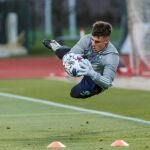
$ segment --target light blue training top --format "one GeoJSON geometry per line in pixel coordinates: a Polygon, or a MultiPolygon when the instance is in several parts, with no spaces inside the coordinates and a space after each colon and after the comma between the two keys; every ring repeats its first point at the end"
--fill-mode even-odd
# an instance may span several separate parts
{"type": "Polygon", "coordinates": [[[119,61],[119,55],[117,50],[111,42],[108,43],[107,47],[105,47],[102,51],[98,52],[93,52],[91,42],[92,35],[91,34],[87,34],[78,41],[76,45],[75,45],[71,48],[70,52],[77,54],[81,54],[88,59],[91,63],[94,69],[97,73],[96,77],[92,78],[93,81],[98,85],[104,89],[106,89],[113,85],[112,84],[112,83],[116,75],[117,65],[118,67],[119,61]]]}

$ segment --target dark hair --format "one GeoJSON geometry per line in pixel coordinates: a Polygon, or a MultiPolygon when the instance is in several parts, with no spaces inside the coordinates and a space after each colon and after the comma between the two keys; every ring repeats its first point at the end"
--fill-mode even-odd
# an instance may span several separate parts
{"type": "Polygon", "coordinates": [[[93,24],[92,29],[92,36],[99,36],[97,37],[102,36],[110,36],[111,35],[112,27],[110,23],[102,21],[97,21],[93,24]]]}

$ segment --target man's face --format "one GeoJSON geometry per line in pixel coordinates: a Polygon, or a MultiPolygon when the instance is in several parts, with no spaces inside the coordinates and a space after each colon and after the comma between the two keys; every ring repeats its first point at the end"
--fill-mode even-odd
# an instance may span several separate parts
{"type": "Polygon", "coordinates": [[[91,40],[92,44],[92,48],[93,52],[99,52],[104,49],[107,45],[109,41],[109,37],[103,36],[98,37],[96,36],[92,36],[92,42],[91,40]]]}

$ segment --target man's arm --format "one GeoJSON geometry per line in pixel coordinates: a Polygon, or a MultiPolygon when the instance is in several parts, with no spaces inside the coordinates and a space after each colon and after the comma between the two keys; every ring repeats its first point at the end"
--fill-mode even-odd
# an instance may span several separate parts
{"type": "Polygon", "coordinates": [[[96,78],[92,80],[96,81],[94,82],[97,83],[99,85],[101,85],[105,88],[107,88],[111,86],[114,79],[116,75],[116,71],[119,63],[119,58],[118,54],[109,54],[105,59],[105,64],[103,72],[103,74],[98,73],[96,78]]]}
{"type": "Polygon", "coordinates": [[[98,72],[95,71],[92,66],[90,62],[86,62],[83,64],[81,64],[81,67],[84,69],[81,69],[81,72],[84,74],[82,75],[87,75],[91,77],[91,78],[96,84],[105,89],[109,88],[112,84],[112,82],[114,79],[116,74],[116,70],[119,62],[119,56],[116,54],[111,54],[110,56],[106,57],[104,69],[102,74],[98,72]]]}

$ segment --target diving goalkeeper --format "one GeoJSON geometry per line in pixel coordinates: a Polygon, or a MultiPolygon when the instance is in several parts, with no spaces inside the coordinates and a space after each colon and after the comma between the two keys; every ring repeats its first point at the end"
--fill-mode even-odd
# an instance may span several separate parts
{"type": "Polygon", "coordinates": [[[83,37],[71,48],[66,48],[62,46],[54,40],[44,40],[43,42],[44,46],[48,48],[53,50],[58,57],[59,58],[63,60],[64,55],[69,55],[69,53],[80,54],[85,58],[88,59],[89,63],[84,63],[84,61],[80,63],[81,67],[79,70],[83,76],[83,77],[80,82],[72,88],[70,93],[71,97],[76,98],[87,98],[100,93],[112,86],[112,83],[115,77],[118,64],[119,64],[119,55],[116,48],[114,46],[110,41],[110,36],[112,31],[112,27],[110,23],[102,21],[97,21],[93,24],[91,34],[88,34],[83,37]]]}

